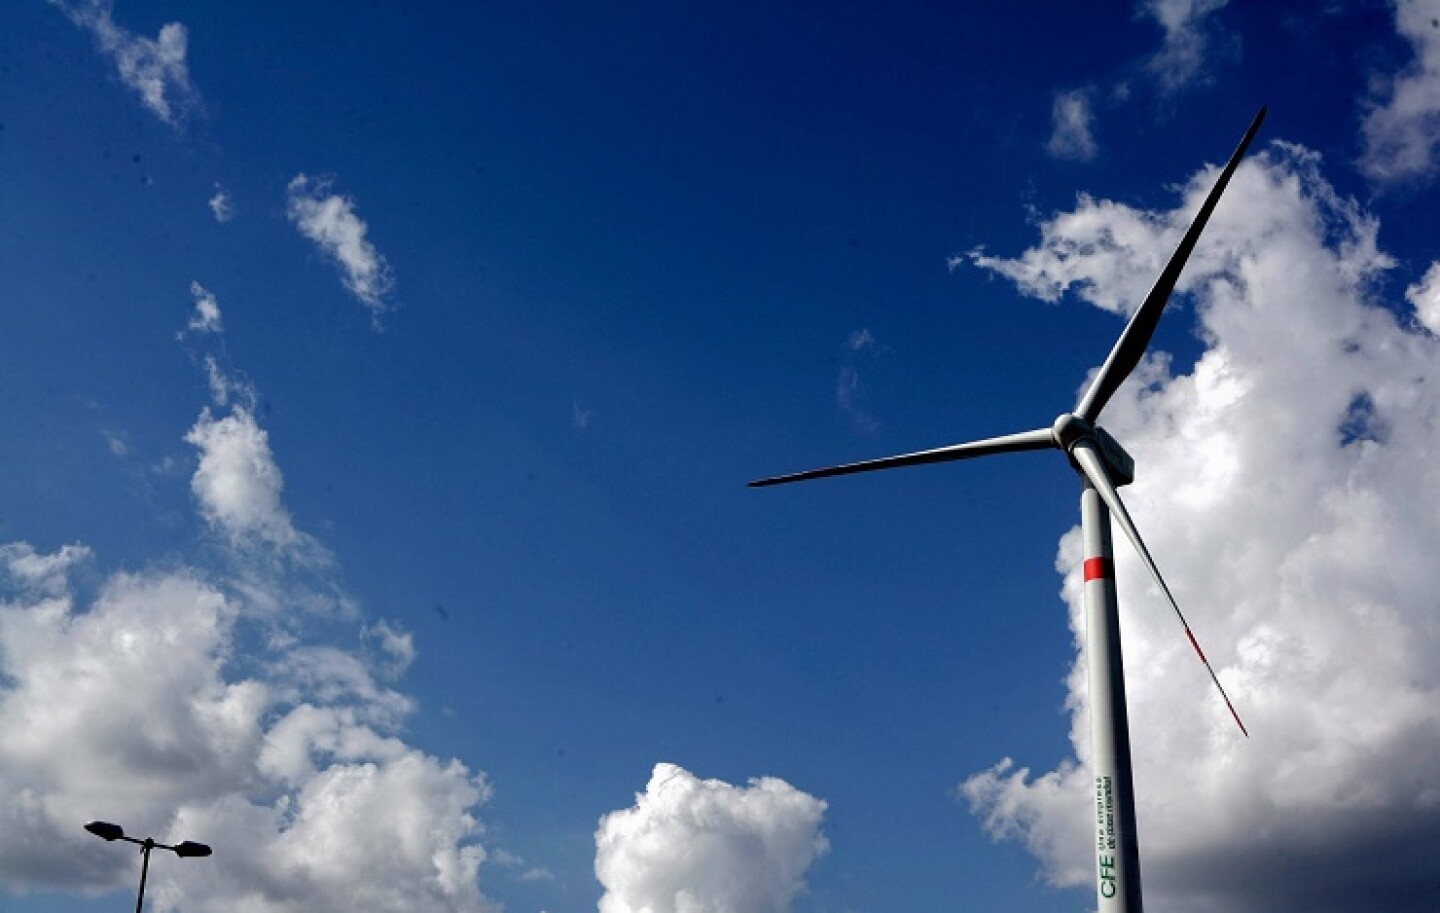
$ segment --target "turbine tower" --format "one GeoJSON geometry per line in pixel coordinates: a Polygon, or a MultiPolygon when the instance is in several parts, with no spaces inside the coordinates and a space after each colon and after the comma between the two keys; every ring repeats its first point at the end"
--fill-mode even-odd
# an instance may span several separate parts
{"type": "Polygon", "coordinates": [[[768,478],[748,483],[754,488],[833,476],[1023,451],[1054,449],[1062,450],[1082,480],[1081,510],[1084,550],[1083,570],[1094,783],[1096,888],[1099,913],[1139,913],[1142,909],[1138,844],[1110,522],[1112,518],[1133,545],[1167,601],[1243,735],[1249,734],[1175,601],[1116,490],[1134,480],[1134,460],[1097,422],[1105,405],[1142,358],[1182,270],[1217,203],[1266,115],[1266,107],[1261,107],[1147,297],[1128,322],[1095,378],[1073,411],[1060,415],[1049,427],[940,448],[768,478]]]}

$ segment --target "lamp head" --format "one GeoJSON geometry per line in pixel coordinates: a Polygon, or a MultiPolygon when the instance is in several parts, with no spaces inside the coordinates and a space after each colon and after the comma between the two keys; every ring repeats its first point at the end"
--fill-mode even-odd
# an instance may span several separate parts
{"type": "Polygon", "coordinates": [[[116,824],[102,821],[93,821],[83,826],[87,831],[107,841],[113,841],[124,837],[124,832],[122,827],[116,824]]]}
{"type": "Polygon", "coordinates": [[[212,849],[207,845],[201,843],[190,841],[184,841],[173,847],[174,852],[181,857],[205,857],[212,855],[212,849]]]}

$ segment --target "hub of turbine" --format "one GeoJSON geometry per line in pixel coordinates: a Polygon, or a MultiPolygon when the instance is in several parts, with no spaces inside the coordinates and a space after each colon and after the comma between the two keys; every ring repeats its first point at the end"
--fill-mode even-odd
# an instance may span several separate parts
{"type": "Polygon", "coordinates": [[[1099,455],[1112,484],[1117,488],[1132,483],[1134,479],[1134,460],[1114,438],[1098,425],[1093,425],[1076,415],[1068,413],[1057,417],[1050,432],[1057,445],[1068,454],[1078,443],[1089,443],[1099,455]]]}

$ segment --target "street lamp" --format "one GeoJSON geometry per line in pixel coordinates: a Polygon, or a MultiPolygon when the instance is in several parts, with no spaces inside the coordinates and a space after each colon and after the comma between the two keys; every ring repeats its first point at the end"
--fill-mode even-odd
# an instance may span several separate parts
{"type": "Polygon", "coordinates": [[[212,849],[207,845],[187,840],[173,846],[159,843],[148,837],[142,840],[127,836],[120,825],[102,821],[93,821],[83,826],[87,831],[107,841],[121,840],[142,846],[142,872],[136,906],[136,913],[141,913],[151,850],[155,848],[167,849],[175,852],[178,857],[205,857],[211,855],[212,849]]]}

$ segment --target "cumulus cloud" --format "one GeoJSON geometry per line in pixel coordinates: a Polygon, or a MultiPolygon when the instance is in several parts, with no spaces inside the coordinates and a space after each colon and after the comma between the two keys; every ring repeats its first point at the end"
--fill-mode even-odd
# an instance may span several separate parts
{"type": "Polygon", "coordinates": [[[1052,133],[1046,144],[1047,154],[1059,160],[1088,161],[1094,158],[1098,150],[1092,133],[1093,117],[1092,104],[1093,90],[1088,88],[1056,92],[1052,107],[1052,133]]]}
{"type": "Polygon", "coordinates": [[[332,182],[299,174],[287,186],[287,215],[300,232],[340,269],[343,285],[370,310],[374,325],[378,328],[381,316],[392,307],[385,298],[394,287],[393,275],[386,260],[366,238],[368,226],[356,213],[356,204],[352,198],[332,192],[332,182]]]}
{"type": "Polygon", "coordinates": [[[187,324],[188,330],[199,333],[218,333],[222,331],[221,312],[216,297],[198,282],[192,282],[191,292],[194,303],[194,310],[187,324]]]}
{"type": "Polygon", "coordinates": [[[1415,309],[1416,320],[1432,333],[1440,335],[1440,261],[1432,264],[1419,282],[1408,287],[1405,296],[1415,309]]]}
{"type": "Polygon", "coordinates": [[[443,762],[392,742],[389,751],[359,752],[362,761],[335,761],[271,804],[249,801],[233,795],[214,802],[183,806],[170,829],[174,835],[199,833],[226,847],[231,859],[211,873],[194,866],[174,866],[163,873],[157,886],[157,907],[162,911],[183,909],[211,913],[238,909],[283,913],[347,913],[354,910],[448,912],[498,910],[479,890],[478,873],[486,855],[482,847],[469,841],[480,828],[470,810],[489,796],[487,786],[457,761],[443,762]]]}
{"type": "Polygon", "coordinates": [[[146,108],[167,124],[175,125],[198,104],[199,96],[191,81],[186,60],[187,46],[187,30],[183,24],[175,22],[164,25],[154,39],[137,36],[114,22],[112,0],[49,0],[77,26],[91,33],[99,50],[112,60],[123,83],[138,94],[146,108]]]}
{"type": "Polygon", "coordinates": [[[46,555],[39,554],[27,543],[17,542],[0,545],[0,559],[11,580],[32,591],[54,592],[63,589],[66,584],[66,576],[70,570],[91,557],[91,549],[81,544],[66,545],[54,554],[46,555]]]}
{"type": "Polygon", "coordinates": [[[486,781],[455,760],[443,762],[401,742],[393,733],[410,705],[404,697],[377,685],[361,660],[334,648],[288,646],[250,677],[234,675],[234,644],[245,616],[243,603],[197,572],[187,569],[111,575],[90,604],[81,605],[66,581],[67,572],[90,556],[78,545],[44,556],[22,542],[0,548],[16,598],[0,603],[0,723],[8,735],[0,746],[0,803],[7,825],[0,837],[0,876],[10,888],[112,889],[132,884],[133,857],[96,844],[77,824],[95,818],[122,821],[128,828],[166,840],[197,839],[225,849],[204,866],[169,866],[152,874],[153,902],[159,910],[250,910],[259,913],[366,910],[480,913],[491,908],[476,880],[485,855],[473,811],[490,794],[486,781]]]}
{"type": "MultiPolygon", "coordinates": [[[[1376,299],[1376,277],[1393,263],[1376,245],[1378,221],[1323,180],[1318,154],[1277,142],[1241,166],[1181,280],[1179,293],[1194,302],[1204,354],[1186,371],[1161,353],[1148,357],[1106,410],[1105,423],[1137,458],[1137,479],[1125,499],[1254,737],[1242,740],[1136,556],[1122,544],[1117,552],[1144,872],[1151,903],[1178,911],[1345,910],[1432,911],[1440,858],[1440,635],[1434,621],[1440,574],[1440,374],[1440,339],[1418,328],[1404,306],[1376,299]]],[[[1057,561],[1078,655],[1068,679],[1073,759],[1041,773],[1007,760],[964,781],[959,791],[995,837],[1022,840],[1056,885],[1088,885],[1093,877],[1087,839],[1089,736],[1077,528],[1062,538],[1057,561]]],[[[1106,310],[1130,312],[1217,174],[1207,167],[1189,181],[1175,210],[1148,212],[1089,198],[1042,225],[1040,245],[1012,259],[975,257],[1028,293],[1053,301],[1067,290],[1106,310]]]]}
{"type": "Polygon", "coordinates": [[[1174,92],[1202,76],[1209,41],[1207,17],[1225,6],[1229,0],[1141,0],[1138,6],[1139,14],[1155,19],[1164,32],[1162,47],[1147,61],[1147,68],[1158,80],[1163,91],[1174,92]]]}
{"type": "Polygon", "coordinates": [[[1108,310],[1128,313],[1140,304],[1169,254],[1163,243],[1173,237],[1177,243],[1185,228],[1183,217],[1178,225],[1163,221],[1161,216],[1080,193],[1075,209],[1043,223],[1041,243],[1016,258],[989,256],[981,246],[968,253],[971,263],[1012,280],[1023,293],[1053,303],[1073,287],[1086,301],[1108,310]]]}
{"type": "Polygon", "coordinates": [[[593,409],[583,407],[577,402],[572,402],[571,423],[573,429],[578,432],[584,432],[588,430],[594,420],[595,414],[593,409]]]}
{"type": "Polygon", "coordinates": [[[846,342],[846,347],[849,351],[857,352],[876,348],[876,341],[872,332],[867,327],[851,332],[846,342]]]}
{"type": "Polygon", "coordinates": [[[190,484],[205,519],[214,530],[223,534],[236,548],[248,548],[256,544],[265,544],[282,551],[295,547],[302,539],[281,499],[283,476],[271,453],[267,432],[258,425],[251,411],[243,406],[236,406],[226,415],[217,419],[207,407],[184,438],[200,451],[200,460],[190,484]]]}
{"type": "Polygon", "coordinates": [[[129,455],[131,448],[124,433],[110,429],[101,429],[101,435],[105,440],[107,449],[113,456],[122,458],[129,455]]]}
{"type": "MultiPolygon", "coordinates": [[[[0,800],[7,825],[0,837],[0,873],[10,885],[93,887],[111,883],[130,864],[84,846],[75,823],[98,818],[159,826],[157,811],[189,798],[204,799],[232,790],[246,779],[244,756],[259,746],[257,717],[265,701],[264,687],[252,681],[223,682],[217,670],[227,651],[231,607],[221,595],[190,575],[115,575],[85,612],[78,612],[62,575],[76,554],[50,555],[42,587],[25,586],[19,599],[0,603],[0,660],[5,684],[0,689],[0,721],[8,735],[0,749],[0,800]]],[[[34,584],[34,576],[15,576],[11,561],[11,583],[34,584]]],[[[6,546],[37,558],[27,544],[6,546]]]]}
{"type": "Polygon", "coordinates": [[[878,429],[879,421],[861,405],[861,386],[859,370],[854,364],[845,364],[840,367],[836,383],[835,397],[837,405],[850,417],[856,429],[862,432],[871,433],[878,429]]]}
{"type": "Polygon", "coordinates": [[[234,210],[232,200],[228,191],[217,183],[215,187],[215,193],[208,199],[208,205],[217,222],[226,223],[234,218],[234,210]]]}
{"type": "MultiPolygon", "coordinates": [[[[204,865],[157,866],[148,894],[157,911],[277,913],[491,913],[498,909],[480,890],[479,876],[487,856],[476,811],[490,796],[489,782],[458,759],[442,760],[406,743],[401,732],[416,705],[384,682],[401,675],[417,654],[411,634],[382,620],[358,630],[358,650],[318,640],[306,621],[324,609],[330,635],[353,610],[322,545],[296,529],[282,501],[283,479],[254,411],[254,390],[228,377],[209,356],[205,364],[217,406],[231,405],[219,416],[206,409],[185,437],[201,454],[191,485],[201,515],[234,559],[208,571],[176,564],[102,576],[91,571],[92,551],[77,543],[47,554],[22,541],[0,545],[0,744],[0,887],[12,892],[133,890],[134,857],[90,838],[78,825],[92,819],[112,820],[165,842],[200,839],[218,850],[204,865]]],[[[198,283],[196,321],[218,331],[218,307],[198,283]]]]}
{"type": "Polygon", "coordinates": [[[206,408],[185,438],[201,453],[191,484],[201,516],[238,561],[222,575],[182,567],[109,575],[90,599],[78,597],[69,577],[92,558],[88,548],[75,544],[45,555],[24,542],[0,546],[0,636],[0,723],[10,735],[0,747],[0,811],[8,825],[0,840],[0,882],[10,889],[105,890],[131,884],[132,858],[96,847],[76,823],[100,817],[167,841],[199,839],[225,849],[208,866],[170,866],[152,876],[152,903],[161,911],[292,913],[354,910],[484,913],[495,909],[479,888],[483,830],[474,812],[490,795],[487,781],[458,760],[443,761],[407,744],[398,736],[415,703],[381,682],[400,676],[417,655],[411,634],[382,620],[359,630],[360,651],[305,639],[305,617],[351,603],[330,577],[328,552],[294,525],[282,499],[283,478],[253,411],[254,391],[230,379],[206,357],[213,397],[237,400],[219,417],[206,408]],[[295,566],[317,579],[296,584],[295,566]],[[254,645],[242,656],[236,642],[254,645]]]}
{"type": "Polygon", "coordinates": [[[1396,31],[1411,44],[1415,56],[1406,68],[1389,80],[1385,100],[1369,111],[1362,124],[1363,152],[1360,161],[1361,169],[1373,180],[1381,182],[1434,177],[1436,146],[1440,143],[1440,0],[1403,0],[1395,4],[1396,31]]]}
{"type": "Polygon", "coordinates": [[[213,405],[226,406],[234,402],[253,412],[259,395],[252,384],[237,373],[222,367],[221,363],[225,358],[222,336],[224,329],[222,312],[216,296],[197,281],[192,281],[191,287],[192,309],[185,328],[175,336],[204,370],[213,405]],[[203,343],[215,347],[218,352],[207,352],[202,355],[192,348],[192,343],[203,343]]]}
{"type": "MultiPolygon", "coordinates": [[[[1163,33],[1161,48],[1139,61],[1139,66],[1154,80],[1162,96],[1172,95],[1192,84],[1206,81],[1206,61],[1213,57],[1212,47],[1218,31],[1212,15],[1227,5],[1228,0],[1137,0],[1136,16],[1156,21],[1163,33]]],[[[1100,94],[1112,105],[1124,103],[1132,97],[1133,87],[1129,79],[1118,79],[1105,86],[1092,85],[1056,92],[1052,100],[1050,135],[1044,148],[1052,158],[1073,161],[1090,161],[1099,152],[1094,136],[1095,102],[1100,94]]]]}
{"type": "Polygon", "coordinates": [[[644,793],[637,794],[634,807],[611,812],[602,818],[596,836],[596,876],[606,890],[599,904],[600,913],[783,913],[804,888],[806,871],[829,847],[819,827],[827,804],[773,777],[753,779],[743,788],[715,780],[701,780],[675,764],[657,764],[644,793]]]}
{"type": "MultiPolygon", "coordinates": [[[[265,615],[279,625],[306,614],[358,619],[359,607],[338,582],[333,555],[318,539],[297,527],[284,500],[284,478],[270,447],[269,433],[257,421],[258,391],[248,380],[220,366],[222,356],[207,352],[201,360],[214,408],[204,408],[183,439],[197,448],[199,458],[189,484],[201,517],[233,576],[226,582],[252,613],[265,615]]],[[[403,649],[403,637],[397,635],[392,645],[403,649]]],[[[403,665],[394,655],[387,662],[403,665]]]]}
{"type": "Polygon", "coordinates": [[[543,867],[529,865],[524,858],[503,849],[497,849],[492,858],[495,865],[516,872],[519,880],[526,882],[553,881],[557,878],[553,872],[543,867]]]}
{"type": "Polygon", "coordinates": [[[844,356],[837,377],[835,389],[835,400],[840,409],[849,416],[856,429],[865,433],[872,433],[881,426],[879,420],[864,406],[860,372],[860,362],[871,360],[884,351],[868,328],[863,328],[850,333],[844,344],[844,356]]]}
{"type": "Polygon", "coordinates": [[[228,406],[232,401],[240,404],[248,411],[253,411],[258,398],[258,393],[250,383],[242,378],[235,377],[220,367],[219,360],[214,354],[206,353],[202,362],[212,401],[216,406],[228,406]]]}
{"type": "Polygon", "coordinates": [[[362,629],[362,636],[383,658],[380,666],[388,677],[397,678],[403,675],[414,661],[417,655],[412,634],[388,622],[380,620],[362,629]]]}

